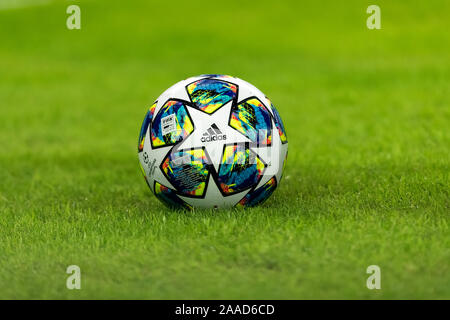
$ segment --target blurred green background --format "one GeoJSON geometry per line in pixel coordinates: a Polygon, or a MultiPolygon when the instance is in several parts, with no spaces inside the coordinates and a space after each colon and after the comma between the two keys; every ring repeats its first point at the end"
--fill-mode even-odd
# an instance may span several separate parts
{"type": "Polygon", "coordinates": [[[450,298],[449,166],[450,124],[450,1],[126,1],[50,1],[0,0],[0,298],[65,299],[92,298],[208,298],[261,299],[338,298],[347,299],[450,298]],[[137,137],[146,109],[162,91],[181,79],[204,73],[226,73],[251,82],[272,99],[284,121],[289,139],[289,156],[284,178],[275,194],[261,207],[249,210],[177,212],[166,209],[149,191],[138,168],[137,137]],[[81,266],[82,290],[66,290],[66,267],[72,264],[81,266]],[[366,267],[373,264],[381,266],[382,290],[366,289],[366,267]],[[81,7],[81,30],[66,29],[66,7],[72,3],[81,7]],[[368,30],[366,7],[372,3],[381,6],[381,30],[368,30]]]}

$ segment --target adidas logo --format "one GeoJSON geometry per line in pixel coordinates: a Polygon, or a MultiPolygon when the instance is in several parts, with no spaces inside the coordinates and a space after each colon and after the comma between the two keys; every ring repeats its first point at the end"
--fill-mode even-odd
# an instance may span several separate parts
{"type": "Polygon", "coordinates": [[[203,135],[201,139],[202,142],[208,142],[222,140],[226,140],[226,135],[222,133],[215,123],[213,123],[210,128],[207,129],[207,130],[203,135]]]}

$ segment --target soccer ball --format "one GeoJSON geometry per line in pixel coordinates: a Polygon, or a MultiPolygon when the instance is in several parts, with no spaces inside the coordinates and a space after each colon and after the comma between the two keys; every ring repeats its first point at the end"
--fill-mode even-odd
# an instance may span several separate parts
{"type": "Polygon", "coordinates": [[[288,147],[286,133],[279,114],[268,98],[254,86],[238,78],[221,75],[202,75],[178,82],[163,93],[149,109],[144,119],[139,136],[138,154],[143,174],[148,185],[160,201],[173,208],[220,208],[236,206],[254,206],[260,204],[270,196],[279,184],[287,155],[288,147]]]}

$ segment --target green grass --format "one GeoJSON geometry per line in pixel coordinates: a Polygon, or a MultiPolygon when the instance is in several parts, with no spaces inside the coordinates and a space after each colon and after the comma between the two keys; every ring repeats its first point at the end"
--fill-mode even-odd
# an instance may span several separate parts
{"type": "Polygon", "coordinates": [[[448,27],[450,7],[448,1],[375,1],[382,9],[382,30],[368,30],[365,26],[367,1],[285,3],[279,1],[167,2],[135,1],[128,3],[98,0],[76,2],[82,9],[82,30],[68,31],[65,26],[67,1],[0,11],[0,298],[63,298],[249,298],[342,298],[347,299],[450,298],[449,166],[450,126],[450,35],[448,27]],[[162,91],[182,78],[205,73],[231,74],[252,82],[270,97],[282,115],[288,133],[289,155],[284,178],[275,194],[261,207],[247,210],[179,212],[167,210],[149,191],[140,173],[136,150],[138,131],[147,108],[162,91]],[[65,269],[73,263],[82,267],[82,290],[67,290],[65,269]],[[382,290],[366,289],[366,267],[373,264],[381,266],[382,290]]]}

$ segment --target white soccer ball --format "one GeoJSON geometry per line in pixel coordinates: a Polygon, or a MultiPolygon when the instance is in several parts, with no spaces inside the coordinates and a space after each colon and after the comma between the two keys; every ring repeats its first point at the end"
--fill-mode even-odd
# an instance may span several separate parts
{"type": "Polygon", "coordinates": [[[157,198],[170,207],[199,208],[221,208],[237,206],[255,206],[266,200],[273,192],[280,182],[288,148],[286,133],[279,114],[268,98],[254,86],[238,78],[221,75],[203,75],[178,82],[161,94],[153,105],[149,108],[142,125],[139,138],[138,154],[141,166],[146,182],[157,198]]]}

